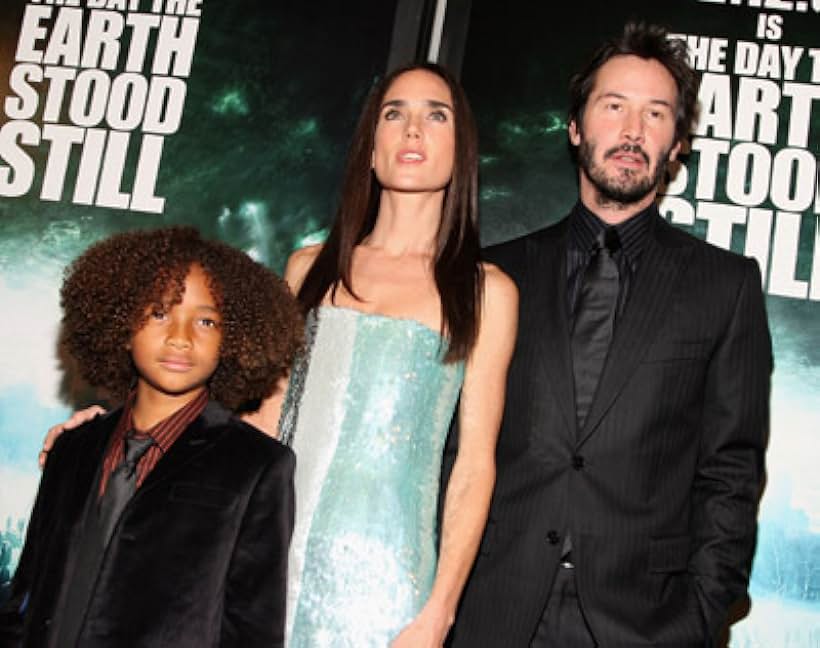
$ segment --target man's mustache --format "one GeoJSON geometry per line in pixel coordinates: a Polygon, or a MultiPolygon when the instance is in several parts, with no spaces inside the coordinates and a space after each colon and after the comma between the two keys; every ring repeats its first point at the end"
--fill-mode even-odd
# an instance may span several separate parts
{"type": "Polygon", "coordinates": [[[607,150],[604,155],[604,160],[620,152],[624,152],[633,154],[640,155],[647,165],[651,164],[649,157],[640,146],[641,145],[624,143],[624,144],[617,146],[607,150]]]}

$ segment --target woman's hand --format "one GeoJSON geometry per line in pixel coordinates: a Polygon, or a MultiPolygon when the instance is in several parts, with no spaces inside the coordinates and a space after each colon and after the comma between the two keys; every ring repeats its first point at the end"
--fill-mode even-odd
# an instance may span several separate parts
{"type": "Polygon", "coordinates": [[[442,647],[453,619],[448,620],[446,615],[434,613],[428,606],[424,608],[414,620],[402,630],[398,636],[391,643],[389,648],[440,648],[442,647]]]}
{"type": "Polygon", "coordinates": [[[57,438],[66,430],[73,429],[91,420],[98,415],[106,413],[105,409],[97,405],[92,405],[90,407],[74,412],[68,420],[51,427],[48,431],[41,451],[39,454],[38,461],[41,468],[44,466],[48,453],[52,448],[57,438]]]}

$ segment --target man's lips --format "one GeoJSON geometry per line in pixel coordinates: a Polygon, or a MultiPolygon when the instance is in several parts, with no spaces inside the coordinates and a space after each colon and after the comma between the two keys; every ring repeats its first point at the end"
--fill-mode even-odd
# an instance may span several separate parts
{"type": "Polygon", "coordinates": [[[645,164],[649,166],[649,157],[639,146],[623,145],[608,150],[605,155],[605,159],[612,158],[621,163],[633,166],[637,166],[645,164]]]}

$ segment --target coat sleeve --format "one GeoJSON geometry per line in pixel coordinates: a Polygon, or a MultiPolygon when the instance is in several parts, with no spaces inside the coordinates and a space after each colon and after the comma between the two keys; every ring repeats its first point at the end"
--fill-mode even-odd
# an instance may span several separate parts
{"type": "Polygon", "coordinates": [[[276,648],[284,645],[284,636],[288,553],[294,522],[294,498],[293,481],[295,458],[291,449],[280,446],[276,456],[261,473],[250,496],[241,524],[226,578],[224,610],[220,645],[224,647],[261,648],[276,648]]]}
{"type": "Polygon", "coordinates": [[[43,471],[32,511],[28,523],[26,536],[19,562],[12,580],[9,597],[0,608],[0,648],[21,645],[28,604],[43,558],[42,553],[44,549],[41,545],[48,539],[49,520],[56,502],[49,501],[48,493],[54,494],[60,479],[61,466],[64,461],[66,439],[58,439],[50,453],[43,471]]]}
{"type": "Polygon", "coordinates": [[[759,271],[755,261],[746,260],[746,268],[728,324],[711,357],[704,387],[703,428],[693,489],[693,518],[694,544],[690,567],[694,577],[705,622],[712,639],[719,634],[726,622],[729,606],[746,594],[756,539],[756,524],[758,505],[764,479],[764,456],[769,430],[769,400],[772,352],[759,271]]]}

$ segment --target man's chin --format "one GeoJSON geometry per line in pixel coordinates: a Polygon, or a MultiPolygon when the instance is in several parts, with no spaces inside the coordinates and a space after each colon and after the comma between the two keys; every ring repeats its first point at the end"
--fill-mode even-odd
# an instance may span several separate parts
{"type": "Polygon", "coordinates": [[[656,189],[647,181],[624,184],[617,184],[613,183],[601,184],[596,186],[597,192],[604,202],[609,202],[618,203],[622,205],[631,205],[640,202],[656,189]]]}

